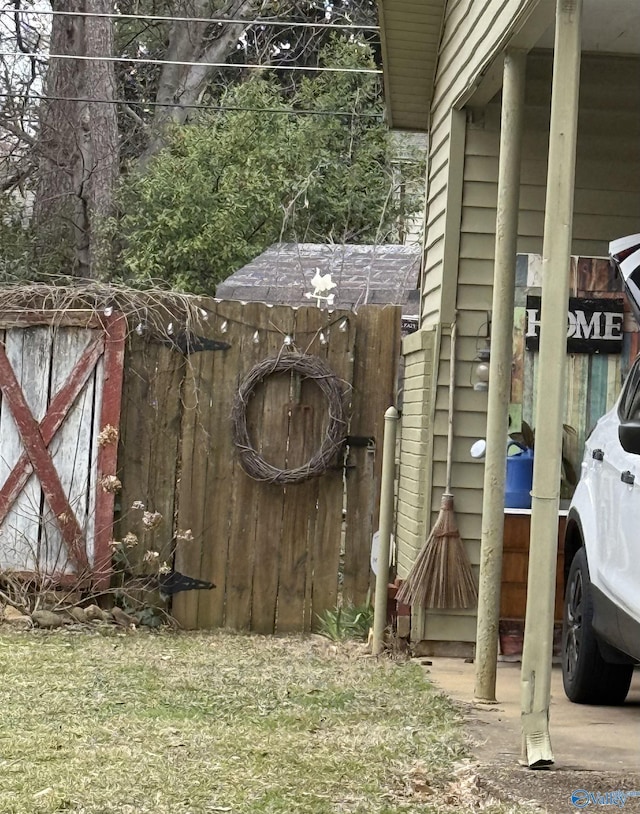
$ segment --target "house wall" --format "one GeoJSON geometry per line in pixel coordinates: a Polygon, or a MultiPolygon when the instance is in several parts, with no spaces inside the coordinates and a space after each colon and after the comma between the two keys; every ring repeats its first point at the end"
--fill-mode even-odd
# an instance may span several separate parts
{"type": "MultiPolygon", "coordinates": [[[[479,563],[483,477],[483,465],[469,456],[471,443],[484,435],[486,423],[486,394],[475,392],[471,385],[472,361],[486,331],[487,312],[491,309],[500,124],[499,98],[481,109],[467,108],[464,113],[449,109],[456,94],[452,91],[439,95],[434,105],[423,310],[424,326],[449,322],[457,308],[459,335],[455,399],[453,488],[458,526],[473,564],[479,563]],[[460,116],[465,124],[460,134],[460,116]]],[[[637,80],[639,60],[584,55],[582,70],[577,154],[573,254],[585,256],[606,256],[609,239],[640,230],[640,86],[637,80]]],[[[531,53],[527,62],[526,104],[520,204],[518,251],[522,253],[542,253],[552,61],[550,52],[531,53]]],[[[437,392],[423,392],[424,412],[433,411],[432,456],[424,458],[432,484],[430,505],[419,531],[423,540],[436,516],[445,479],[447,409],[448,403],[448,365],[439,363],[436,370],[437,392]]],[[[459,612],[430,612],[414,624],[414,634],[431,641],[473,641],[475,637],[475,610],[459,612]]],[[[445,64],[439,71],[440,88],[454,87],[444,82],[445,64]]],[[[458,34],[449,33],[447,43],[454,42],[458,34]]],[[[447,20],[447,29],[453,32],[453,19],[447,20]]],[[[457,3],[458,15],[464,3],[457,3]]]]}
{"type": "Polygon", "coordinates": [[[424,540],[424,530],[429,502],[425,496],[431,493],[431,470],[423,464],[430,459],[432,437],[430,432],[435,406],[433,402],[425,406],[425,395],[433,392],[434,375],[440,343],[440,332],[438,326],[411,334],[404,339],[402,350],[405,362],[400,449],[401,465],[398,482],[398,505],[396,530],[397,550],[397,573],[400,578],[405,579],[424,540]]]}
{"type": "Polygon", "coordinates": [[[462,157],[457,137],[456,117],[451,111],[460,108],[483,73],[522,23],[527,14],[535,4],[528,0],[449,0],[445,11],[430,119],[430,144],[426,227],[425,232],[425,282],[423,294],[423,319],[425,324],[451,319],[453,306],[451,292],[447,290],[451,272],[448,266],[456,260],[447,243],[451,234],[452,202],[449,179],[462,157]]]}

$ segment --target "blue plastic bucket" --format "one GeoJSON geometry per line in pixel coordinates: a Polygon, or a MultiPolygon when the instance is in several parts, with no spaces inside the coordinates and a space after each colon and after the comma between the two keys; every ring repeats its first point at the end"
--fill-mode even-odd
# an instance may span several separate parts
{"type": "Polygon", "coordinates": [[[521,452],[514,455],[507,455],[506,464],[505,507],[510,508],[521,508],[526,509],[531,508],[531,494],[533,475],[533,462],[534,454],[532,449],[521,447],[521,452]]]}

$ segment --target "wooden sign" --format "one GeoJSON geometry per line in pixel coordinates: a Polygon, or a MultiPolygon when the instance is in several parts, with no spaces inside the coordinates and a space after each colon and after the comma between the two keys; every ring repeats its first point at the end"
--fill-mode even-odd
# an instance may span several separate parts
{"type": "MultiPolygon", "coordinates": [[[[567,318],[567,353],[608,354],[621,353],[623,342],[623,298],[582,298],[570,297],[567,318]]],[[[539,350],[541,303],[541,297],[528,295],[526,301],[525,338],[525,348],[530,351],[539,350]]]]}

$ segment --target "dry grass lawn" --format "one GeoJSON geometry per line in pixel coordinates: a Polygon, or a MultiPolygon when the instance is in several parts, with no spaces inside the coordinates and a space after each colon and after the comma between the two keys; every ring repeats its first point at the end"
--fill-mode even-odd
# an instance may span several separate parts
{"type": "Polygon", "coordinates": [[[236,814],[383,814],[470,810],[478,805],[490,813],[513,810],[486,801],[463,762],[466,752],[460,714],[450,702],[432,689],[420,665],[367,658],[356,645],[335,647],[318,639],[283,639],[225,634],[132,633],[14,632],[0,630],[1,721],[0,726],[0,813],[9,814],[68,812],[75,814],[182,814],[188,812],[232,812],[236,814]]]}

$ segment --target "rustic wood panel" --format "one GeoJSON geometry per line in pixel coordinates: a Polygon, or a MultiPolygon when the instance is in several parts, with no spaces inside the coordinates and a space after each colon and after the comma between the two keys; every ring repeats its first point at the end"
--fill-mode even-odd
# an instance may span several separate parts
{"type": "Polygon", "coordinates": [[[9,313],[2,313],[6,329],[0,351],[0,384],[3,394],[0,421],[0,521],[4,532],[0,566],[28,575],[78,583],[90,579],[97,585],[108,576],[113,518],[113,492],[96,487],[100,475],[115,473],[115,448],[102,447],[103,465],[99,473],[98,434],[100,416],[107,417],[113,426],[118,428],[124,323],[117,315],[108,323],[86,311],[76,311],[67,319],[54,312],[41,311],[16,316],[13,327],[9,313]],[[105,358],[110,357],[108,394],[103,387],[105,358]],[[95,517],[102,512],[99,530],[95,517]]]}
{"type": "Polygon", "coordinates": [[[396,403],[397,374],[400,355],[400,310],[396,308],[376,308],[368,305],[358,312],[353,382],[350,435],[374,439],[372,447],[351,446],[347,463],[355,468],[347,470],[346,499],[347,521],[345,538],[344,573],[343,594],[357,605],[364,602],[375,580],[369,568],[363,568],[363,563],[369,560],[372,537],[378,526],[380,480],[381,476],[384,415],[387,409],[396,403]]]}
{"type": "MultiPolygon", "coordinates": [[[[175,567],[177,571],[193,577],[200,577],[202,561],[202,541],[203,537],[202,516],[206,498],[206,483],[203,473],[208,445],[208,438],[202,432],[200,418],[201,393],[208,383],[203,374],[204,356],[198,354],[186,364],[182,395],[183,412],[181,434],[181,452],[179,476],[175,567]]],[[[174,597],[172,606],[173,614],[185,629],[196,629],[198,620],[198,593],[194,591],[179,593],[174,597]]]]}
{"type": "MultiPolygon", "coordinates": [[[[277,629],[282,633],[302,630],[307,631],[312,628],[311,591],[313,580],[312,542],[315,538],[318,515],[318,494],[323,485],[323,478],[315,478],[298,484],[293,484],[285,488],[278,594],[277,629]]],[[[288,465],[292,467],[298,466],[309,460],[318,447],[325,422],[326,406],[315,384],[303,381],[300,389],[289,404],[292,434],[297,440],[292,444],[288,465]]],[[[326,358],[325,345],[320,342],[319,335],[326,326],[327,314],[316,309],[301,309],[296,313],[295,336],[302,351],[326,358]]]]}
{"type": "MultiPolygon", "coordinates": [[[[285,489],[282,485],[267,483],[254,483],[254,497],[256,508],[255,555],[251,627],[258,633],[272,633],[276,628],[276,610],[278,602],[278,578],[285,489]]],[[[256,395],[249,407],[249,424],[254,445],[265,460],[280,468],[287,467],[287,448],[291,439],[289,434],[288,407],[291,397],[290,390],[291,378],[282,374],[270,376],[256,388],[256,395]]],[[[258,361],[286,353],[285,338],[294,336],[295,312],[289,307],[277,306],[271,309],[262,308],[254,324],[259,336],[258,361]]],[[[243,472],[238,472],[239,477],[249,477],[243,472]]],[[[250,370],[246,367],[243,376],[250,370]]]]}
{"type": "MultiPolygon", "coordinates": [[[[258,527],[257,505],[253,499],[255,484],[241,469],[232,441],[230,419],[232,404],[239,383],[249,370],[265,356],[264,345],[254,342],[254,331],[250,328],[261,321],[261,305],[248,303],[243,309],[232,303],[220,303],[218,321],[228,322],[229,327],[228,340],[233,347],[225,353],[225,362],[229,367],[224,394],[224,411],[221,416],[221,436],[219,440],[225,458],[220,460],[219,472],[221,477],[226,475],[232,487],[229,504],[230,512],[228,530],[220,530],[222,540],[228,535],[228,555],[226,575],[224,624],[235,629],[250,629],[252,616],[252,593],[256,551],[255,540],[258,527]]],[[[254,397],[256,410],[249,418],[260,412],[263,401],[264,391],[259,391],[254,397]]],[[[250,437],[258,437],[256,423],[248,423],[250,437]]],[[[224,483],[220,483],[220,489],[226,488],[224,483]]]]}
{"type": "MultiPolygon", "coordinates": [[[[500,617],[504,619],[525,619],[530,528],[531,514],[514,514],[506,513],[505,517],[503,558],[501,588],[500,617]]],[[[563,541],[566,518],[562,515],[559,520],[555,607],[555,620],[561,620],[563,612],[564,574],[563,541]]]]}
{"type": "MultiPolygon", "coordinates": [[[[317,512],[312,547],[313,579],[311,603],[312,626],[316,626],[318,616],[328,609],[336,607],[339,597],[339,579],[338,566],[341,550],[342,515],[344,504],[344,470],[340,467],[335,469],[328,469],[323,475],[317,501],[317,512]]],[[[349,384],[352,380],[358,320],[355,314],[334,315],[327,330],[326,360],[335,374],[349,384]]],[[[353,403],[350,409],[352,427],[353,415],[353,403]]],[[[323,414],[326,414],[326,404],[322,404],[323,414]]],[[[353,387],[350,394],[353,399],[353,387]]]]}
{"type": "MultiPolygon", "coordinates": [[[[7,357],[18,383],[25,394],[26,401],[35,419],[39,422],[44,417],[47,405],[47,391],[51,360],[51,332],[47,326],[27,329],[9,329],[5,335],[5,345],[7,357]]],[[[39,572],[39,530],[43,496],[40,482],[36,475],[32,474],[14,503],[3,523],[4,545],[4,566],[39,572]]],[[[0,483],[4,483],[25,450],[9,404],[5,397],[2,401],[2,412],[0,416],[0,438],[2,442],[2,454],[0,458],[0,483]]]]}
{"type": "Polygon", "coordinates": [[[90,494],[90,509],[95,517],[93,534],[94,582],[100,590],[109,588],[112,572],[111,565],[112,555],[111,542],[113,538],[115,507],[115,491],[105,487],[104,482],[110,478],[117,478],[118,442],[110,437],[112,430],[118,428],[121,416],[123,373],[127,327],[126,319],[120,314],[104,315],[104,352],[101,365],[96,368],[96,388],[100,396],[93,414],[92,465],[93,479],[90,494]]]}
{"type": "MultiPolygon", "coordinates": [[[[399,309],[363,309],[361,314],[320,311],[315,308],[270,308],[264,305],[223,302],[206,304],[211,314],[207,330],[212,338],[224,339],[232,345],[228,351],[196,354],[187,365],[182,400],[183,408],[181,458],[177,524],[179,538],[190,528],[192,542],[177,541],[175,568],[185,574],[215,582],[216,590],[186,592],[173,598],[173,613],[183,627],[231,627],[267,633],[310,630],[320,612],[337,605],[341,589],[345,598],[364,602],[369,584],[369,554],[378,494],[379,462],[356,461],[359,486],[349,497],[352,510],[359,499],[366,508],[347,513],[346,534],[342,538],[342,513],[345,497],[342,462],[311,481],[283,486],[253,481],[241,468],[231,440],[230,414],[238,383],[257,362],[292,348],[321,357],[357,396],[364,417],[349,430],[381,438],[385,409],[393,402],[400,341],[399,309]],[[360,358],[360,379],[353,373],[354,359],[360,358]],[[374,363],[376,390],[371,389],[372,359],[374,363]],[[361,586],[358,595],[353,595],[353,586],[361,586]]],[[[270,376],[255,389],[247,414],[249,433],[255,448],[276,467],[289,468],[308,460],[319,445],[328,420],[325,397],[313,381],[299,382],[297,375],[270,376]]]]}
{"type": "Polygon", "coordinates": [[[129,561],[137,574],[157,570],[158,562],[145,562],[147,551],[157,552],[159,562],[170,561],[172,556],[176,473],[182,413],[181,386],[185,373],[186,360],[182,354],[148,336],[139,336],[133,331],[127,341],[120,430],[118,474],[123,486],[119,501],[120,506],[118,532],[120,540],[129,532],[138,536],[139,544],[128,551],[129,561]],[[162,522],[155,529],[148,529],[143,523],[143,510],[162,514],[162,522]],[[133,504],[142,503],[146,509],[133,509],[133,504]]]}
{"type": "MultiPolygon", "coordinates": [[[[63,488],[69,498],[69,502],[81,528],[87,528],[89,512],[90,473],[92,466],[91,453],[95,379],[95,371],[68,412],[64,422],[49,445],[49,449],[63,488]]],[[[51,391],[53,395],[60,391],[81,355],[94,340],[94,332],[79,328],[69,328],[63,331],[57,330],[53,337],[53,357],[55,361],[51,374],[51,391]]],[[[67,572],[73,568],[67,557],[58,524],[49,507],[45,504],[43,508],[43,518],[40,543],[40,561],[48,573],[59,571],[67,572]]],[[[87,544],[93,544],[92,536],[88,535],[87,544]]],[[[92,552],[88,551],[90,561],[92,552]]]]}

